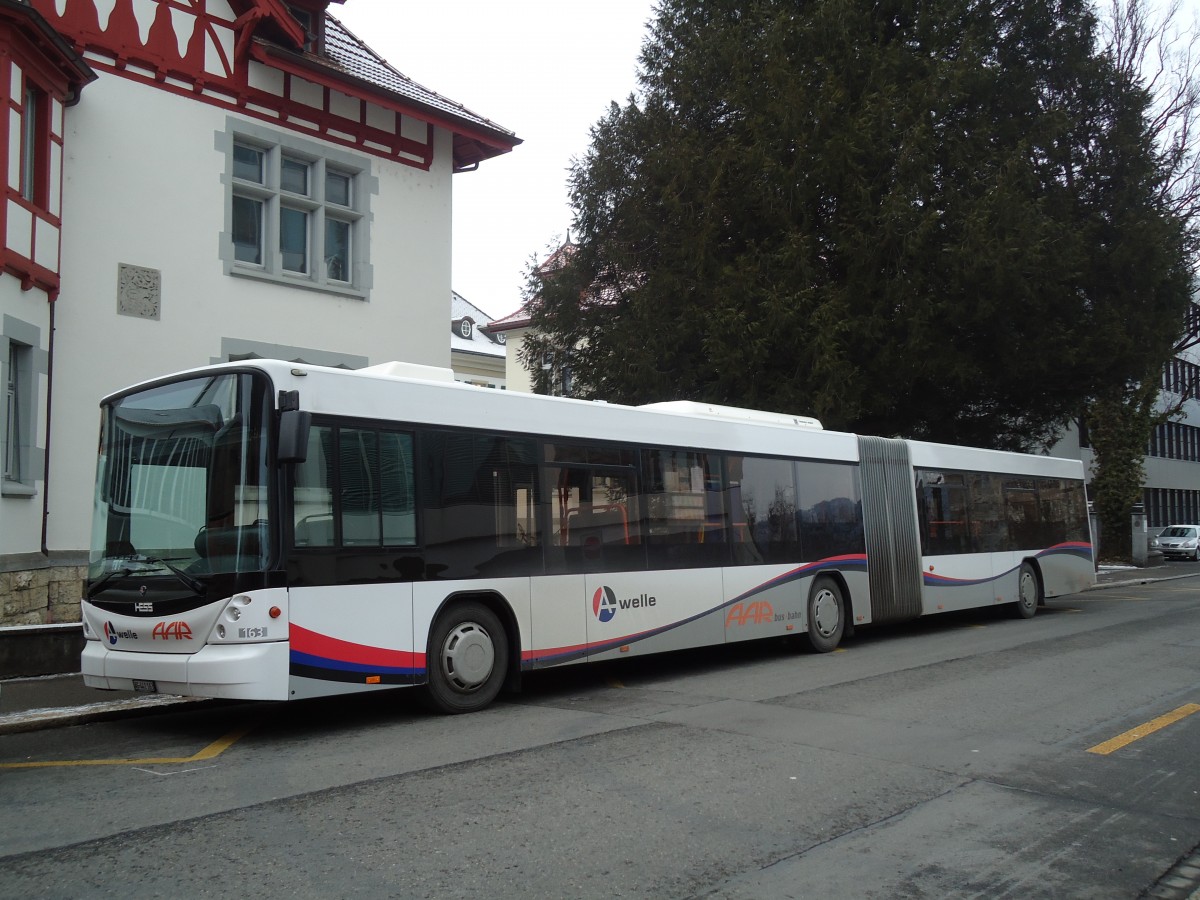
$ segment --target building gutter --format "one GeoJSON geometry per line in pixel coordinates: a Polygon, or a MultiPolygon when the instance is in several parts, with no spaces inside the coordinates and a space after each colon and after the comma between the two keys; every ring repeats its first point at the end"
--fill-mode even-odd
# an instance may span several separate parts
{"type": "Polygon", "coordinates": [[[41,543],[41,553],[49,560],[48,535],[48,519],[50,512],[49,504],[51,461],[50,457],[51,443],[51,421],[53,405],[53,379],[55,352],[56,306],[55,297],[51,295],[48,299],[49,309],[49,326],[47,376],[47,391],[44,456],[41,543]]]}

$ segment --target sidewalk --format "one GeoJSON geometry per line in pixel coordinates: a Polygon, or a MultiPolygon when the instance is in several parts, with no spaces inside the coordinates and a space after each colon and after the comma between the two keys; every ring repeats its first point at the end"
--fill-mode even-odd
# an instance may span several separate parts
{"type": "Polygon", "coordinates": [[[1171,561],[1145,567],[1100,565],[1097,575],[1097,582],[1092,590],[1132,584],[1140,584],[1191,577],[1200,575],[1200,562],[1182,561],[1171,561]]]}
{"type": "MultiPolygon", "coordinates": [[[[0,735],[129,716],[184,704],[218,702],[199,698],[188,698],[169,695],[148,695],[119,691],[103,691],[85,686],[78,673],[26,678],[0,680],[0,735]]],[[[1101,566],[1094,590],[1183,578],[1200,576],[1200,563],[1174,562],[1146,568],[1101,566]]]]}
{"type": "Polygon", "coordinates": [[[31,678],[17,678],[0,681],[0,735],[124,717],[180,704],[214,702],[205,699],[170,695],[149,695],[120,691],[104,691],[84,685],[82,675],[74,673],[31,678]]]}

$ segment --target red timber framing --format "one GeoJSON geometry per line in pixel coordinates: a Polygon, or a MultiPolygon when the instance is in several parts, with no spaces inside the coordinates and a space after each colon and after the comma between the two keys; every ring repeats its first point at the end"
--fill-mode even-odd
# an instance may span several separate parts
{"type": "MultiPolygon", "coordinates": [[[[29,0],[55,28],[73,42],[94,69],[113,74],[417,168],[428,170],[432,163],[434,126],[446,127],[454,136],[454,167],[457,171],[512,149],[519,141],[514,135],[483,120],[460,117],[421,102],[419,89],[412,97],[349,71],[316,46],[306,51],[307,31],[280,0],[29,0]]],[[[294,5],[323,19],[328,0],[299,0],[294,5]]],[[[350,37],[366,62],[386,67],[369,49],[350,37]]],[[[387,67],[386,75],[393,79],[399,74],[387,67]]]]}
{"type": "Polygon", "coordinates": [[[5,237],[0,253],[0,270],[20,279],[23,290],[41,288],[52,301],[57,298],[60,282],[59,274],[63,143],[63,106],[76,100],[83,86],[96,77],[80,56],[30,7],[15,0],[0,0],[0,88],[7,114],[0,116],[0,172],[5,173],[4,203],[0,205],[0,233],[5,237]],[[31,89],[32,106],[27,109],[26,96],[31,89]],[[31,139],[28,145],[23,139],[28,129],[31,139]]]}

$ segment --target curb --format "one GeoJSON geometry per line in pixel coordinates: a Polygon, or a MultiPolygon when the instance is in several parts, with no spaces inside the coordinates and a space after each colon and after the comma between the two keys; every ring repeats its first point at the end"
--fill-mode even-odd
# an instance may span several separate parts
{"type": "Polygon", "coordinates": [[[1186,854],[1150,888],[1138,896],[1147,900],[1196,900],[1200,895],[1200,846],[1196,846],[1190,854],[1186,854]]]}
{"type": "Polygon", "coordinates": [[[33,731],[150,714],[186,704],[211,704],[222,702],[209,698],[158,695],[158,696],[110,701],[71,707],[32,709],[0,716],[0,736],[33,731]]]}
{"type": "Polygon", "coordinates": [[[1149,576],[1113,582],[1097,583],[1086,589],[1083,593],[1100,590],[1130,586],[1143,585],[1151,583],[1177,580],[1200,577],[1200,573],[1189,573],[1178,575],[1156,576],[1149,576]]]}

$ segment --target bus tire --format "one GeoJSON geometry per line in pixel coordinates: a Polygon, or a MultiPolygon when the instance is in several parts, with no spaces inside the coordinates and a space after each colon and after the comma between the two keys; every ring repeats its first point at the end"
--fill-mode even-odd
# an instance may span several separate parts
{"type": "Polygon", "coordinates": [[[846,605],[841,588],[836,579],[826,576],[819,576],[813,582],[807,602],[807,630],[805,636],[808,644],[814,652],[824,653],[835,650],[840,643],[845,629],[845,615],[846,605]]]}
{"type": "Polygon", "coordinates": [[[1037,574],[1032,565],[1024,561],[1019,568],[1018,577],[1018,600],[1010,606],[1014,618],[1030,619],[1034,616],[1041,601],[1041,587],[1037,574]]]}
{"type": "Polygon", "coordinates": [[[450,715],[478,711],[488,706],[501,690],[505,677],[508,659],[508,637],[498,617],[482,603],[472,601],[453,604],[438,616],[431,633],[427,662],[428,679],[424,694],[428,707],[450,715]]]}

